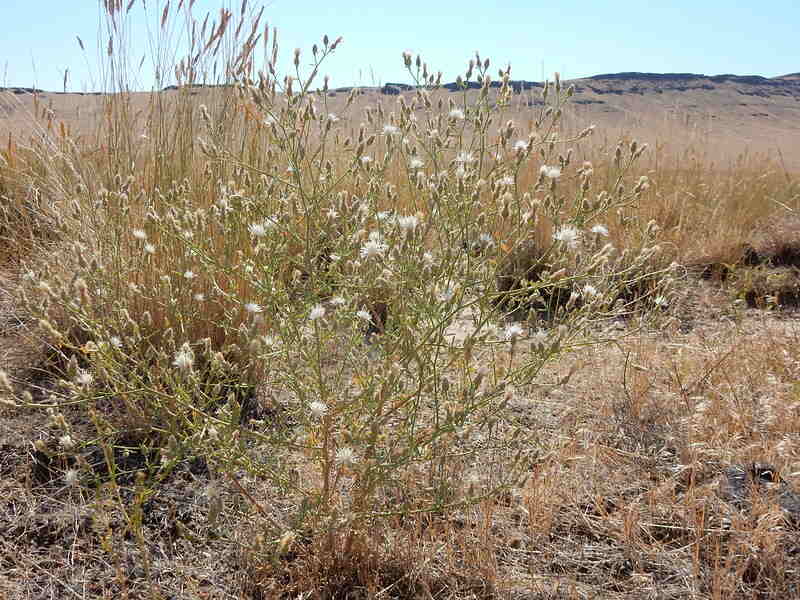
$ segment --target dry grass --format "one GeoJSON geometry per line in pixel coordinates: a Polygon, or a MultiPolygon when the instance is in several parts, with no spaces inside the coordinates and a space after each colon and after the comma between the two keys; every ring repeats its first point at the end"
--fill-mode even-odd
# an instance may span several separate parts
{"type": "MultiPolygon", "coordinates": [[[[255,23],[232,15],[195,47],[199,66],[225,61],[229,86],[154,93],[141,113],[126,93],[102,96],[91,128],[77,135],[39,111],[29,145],[8,144],[0,162],[0,266],[0,386],[0,593],[3,597],[258,598],[786,598],[798,595],[797,520],[791,495],[800,465],[798,322],[790,308],[797,304],[798,190],[794,176],[761,159],[720,167],[659,146],[645,151],[631,139],[585,138],[560,117],[568,89],[554,84],[546,103],[502,102],[502,91],[334,97],[277,78],[253,73],[255,23]],[[726,468],[769,462],[780,475],[733,501],[725,492],[726,468]]],[[[320,42],[317,60],[327,59],[337,42],[320,42]]],[[[108,18],[122,27],[120,7],[107,3],[108,18]]],[[[408,56],[409,75],[429,84],[408,56]]],[[[201,73],[186,70],[182,83],[198,82],[201,73]]]]}

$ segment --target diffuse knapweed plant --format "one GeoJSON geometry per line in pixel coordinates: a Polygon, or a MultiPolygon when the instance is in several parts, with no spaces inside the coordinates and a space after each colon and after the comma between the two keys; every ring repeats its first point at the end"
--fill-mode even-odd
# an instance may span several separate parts
{"type": "MultiPolygon", "coordinates": [[[[592,341],[590,324],[627,310],[621,290],[645,276],[656,282],[645,293],[665,298],[650,259],[657,253],[655,228],[642,225],[641,245],[621,252],[608,242],[608,223],[630,227],[630,209],[648,187],[644,178],[628,189],[624,175],[645,148],[620,145],[613,160],[618,174],[612,190],[593,189],[591,164],[574,167],[568,144],[591,133],[591,128],[566,138],[559,128],[562,106],[572,92],[557,78],[542,89],[543,104],[532,112],[530,131],[505,116],[513,91],[508,67],[491,80],[488,60],[472,59],[456,93],[449,95],[419,57],[402,56],[415,88],[390,100],[378,100],[361,112],[359,91],[351,91],[338,115],[329,105],[328,80],[319,81],[322,65],[342,41],[325,38],[310,51],[311,70],[300,68],[305,57],[296,49],[292,74],[279,76],[275,41],[263,72],[252,69],[258,22],[246,40],[220,26],[197,50],[203,58],[227,35],[240,44],[227,63],[228,85],[214,90],[203,104],[180,91],[175,107],[157,106],[159,127],[137,143],[134,173],[120,169],[125,160],[94,166],[94,178],[84,177],[68,198],[93,218],[68,220],[57,264],[40,265],[30,271],[23,292],[43,339],[53,350],[62,384],[46,404],[56,410],[61,403],[86,407],[108,436],[140,440],[159,448],[166,467],[189,455],[204,456],[214,470],[230,473],[241,470],[271,481],[300,507],[293,519],[269,522],[272,529],[324,526],[347,552],[376,517],[458,508],[521,482],[538,447],[535,435],[517,430],[505,410],[515,391],[574,343],[592,341]],[[552,319],[532,324],[507,323],[497,305],[496,273],[518,249],[535,245],[535,261],[521,270],[510,294],[552,298],[552,289],[565,291],[552,319]],[[193,138],[167,166],[158,148],[169,109],[192,121],[193,138]],[[246,407],[259,402],[263,410],[248,421],[246,407]]],[[[130,151],[121,145],[113,147],[115,156],[130,151]]]]}

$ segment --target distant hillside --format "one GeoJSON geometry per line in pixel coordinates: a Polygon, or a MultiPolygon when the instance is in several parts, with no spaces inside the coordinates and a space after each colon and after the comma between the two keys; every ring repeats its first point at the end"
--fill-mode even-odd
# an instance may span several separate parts
{"type": "MultiPolygon", "coordinates": [[[[611,138],[623,132],[651,141],[690,142],[723,161],[744,152],[777,155],[781,153],[785,166],[800,173],[800,72],[771,78],[753,75],[672,73],[621,72],[571,80],[564,83],[576,86],[567,116],[567,125],[592,123],[611,138]]],[[[6,94],[0,94],[0,135],[21,130],[20,117],[31,105],[34,92],[61,119],[80,128],[99,112],[91,97],[98,94],[81,94],[45,92],[29,88],[5,88],[6,94]]],[[[542,82],[517,80],[511,83],[516,95],[514,102],[519,109],[540,105],[542,82]]],[[[413,93],[413,87],[404,83],[388,83],[380,87],[362,88],[360,104],[373,102],[372,98],[387,97],[413,93]]],[[[329,92],[329,107],[334,110],[352,88],[335,88],[329,92]]],[[[213,93],[214,86],[196,86],[198,94],[213,93]]],[[[455,83],[443,84],[445,93],[459,91],[455,83]]],[[[476,90],[480,86],[474,81],[467,83],[468,90],[476,90]]],[[[164,93],[174,93],[174,88],[167,88],[164,93]]],[[[494,81],[492,87],[496,90],[500,83],[494,81]]]]}

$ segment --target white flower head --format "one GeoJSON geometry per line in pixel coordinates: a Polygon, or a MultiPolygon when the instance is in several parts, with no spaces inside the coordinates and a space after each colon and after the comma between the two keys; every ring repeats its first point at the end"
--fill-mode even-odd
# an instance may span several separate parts
{"type": "Polygon", "coordinates": [[[368,156],[369,155],[365,155],[360,158],[361,163],[366,165],[372,162],[372,157],[368,156]]]}
{"type": "Polygon", "coordinates": [[[121,348],[122,346],[122,341],[120,337],[116,336],[111,336],[109,339],[109,343],[112,347],[117,348],[121,348]]]}
{"type": "Polygon", "coordinates": [[[514,177],[511,175],[507,175],[497,180],[497,184],[501,186],[513,186],[515,182],[514,177]]]}
{"type": "Polygon", "coordinates": [[[148,243],[144,245],[144,251],[148,254],[154,254],[156,250],[155,246],[150,243],[148,243]]]}
{"type": "Polygon", "coordinates": [[[134,229],[132,232],[133,237],[138,240],[143,241],[147,239],[147,234],[144,230],[140,229],[134,229]]]}
{"type": "Polygon", "coordinates": [[[605,237],[607,237],[609,233],[607,228],[604,225],[600,224],[596,224],[591,228],[591,232],[598,235],[605,237]]]}
{"type": "Polygon", "coordinates": [[[583,295],[591,298],[596,297],[599,293],[596,287],[590,284],[586,284],[582,289],[583,295]]]}
{"type": "Polygon", "coordinates": [[[542,347],[546,345],[549,340],[549,335],[547,331],[540,328],[530,336],[535,345],[542,347]]]}
{"type": "Polygon", "coordinates": [[[504,336],[507,341],[514,341],[525,332],[519,324],[514,323],[507,326],[504,332],[504,336]]]}
{"type": "Polygon", "coordinates": [[[258,304],[253,302],[244,304],[244,309],[249,313],[254,314],[261,313],[264,309],[258,304]]]}
{"type": "Polygon", "coordinates": [[[398,217],[397,222],[398,226],[405,231],[414,231],[418,225],[418,218],[414,215],[410,215],[408,216],[398,217]]]}
{"type": "Polygon", "coordinates": [[[73,487],[78,485],[79,481],[79,472],[75,469],[68,469],[65,473],[64,477],[65,479],[65,483],[69,486],[73,487]]]}
{"type": "Polygon", "coordinates": [[[448,302],[452,300],[456,292],[456,288],[452,284],[448,284],[442,287],[441,287],[437,295],[438,299],[443,302],[448,302]]]}
{"type": "Polygon", "coordinates": [[[460,151],[455,158],[455,162],[463,165],[468,164],[474,163],[476,159],[472,153],[465,151],[460,151]]]}
{"type": "Polygon", "coordinates": [[[568,248],[573,249],[577,246],[579,238],[579,231],[573,226],[566,225],[561,227],[553,234],[553,238],[558,241],[563,242],[568,248]]]}
{"type": "Polygon", "coordinates": [[[387,136],[392,136],[396,135],[400,133],[400,129],[396,126],[391,124],[387,124],[383,126],[383,134],[387,136]]]}
{"type": "Polygon", "coordinates": [[[172,364],[179,369],[184,371],[189,370],[194,366],[194,354],[188,343],[184,343],[176,354],[172,364]]]}
{"type": "Polygon", "coordinates": [[[198,302],[201,302],[205,300],[205,295],[202,293],[196,293],[193,295],[193,299],[198,302]]]}
{"type": "Polygon", "coordinates": [[[317,419],[321,419],[328,411],[328,406],[323,402],[319,401],[315,401],[310,403],[309,410],[313,417],[317,419]]]}
{"type": "Polygon", "coordinates": [[[93,383],[94,379],[93,375],[89,372],[85,370],[79,370],[75,380],[77,384],[83,387],[87,387],[93,383]]]}
{"type": "Polygon", "coordinates": [[[60,436],[58,441],[60,446],[67,450],[71,450],[75,446],[75,442],[73,438],[68,434],[64,434],[66,435],[60,436]]]}
{"type": "Polygon", "coordinates": [[[421,169],[424,165],[424,161],[418,158],[414,157],[409,162],[409,168],[413,170],[421,169]]]}
{"type": "Polygon", "coordinates": [[[333,113],[329,113],[328,116],[328,120],[334,123],[338,122],[340,120],[338,116],[337,115],[333,113]]]}
{"type": "Polygon", "coordinates": [[[374,237],[370,236],[370,239],[360,248],[360,256],[365,259],[369,259],[382,256],[388,248],[386,244],[381,241],[380,237],[374,237]]]}
{"type": "Polygon", "coordinates": [[[449,111],[449,116],[451,119],[462,120],[465,118],[465,114],[462,110],[457,108],[453,108],[453,109],[449,111]]]}
{"type": "Polygon", "coordinates": [[[190,280],[196,278],[197,276],[193,271],[189,270],[188,270],[183,274],[184,278],[190,280]]]}
{"type": "Polygon", "coordinates": [[[561,168],[557,166],[552,166],[542,165],[540,169],[540,174],[547,178],[552,179],[558,179],[561,174],[561,168]]]}
{"type": "Polygon", "coordinates": [[[263,237],[267,234],[267,228],[261,223],[253,223],[248,226],[248,230],[251,235],[258,238],[263,237]]]}
{"type": "Polygon", "coordinates": [[[322,305],[317,305],[312,308],[309,314],[309,320],[315,321],[324,317],[326,310],[322,305]]]}
{"type": "Polygon", "coordinates": [[[527,141],[525,140],[518,140],[514,145],[514,150],[518,152],[523,152],[527,151],[529,145],[527,141]]]}
{"type": "Polygon", "coordinates": [[[352,448],[348,446],[345,446],[340,448],[336,451],[335,460],[336,463],[343,466],[352,466],[358,461],[358,457],[352,448]]]}
{"type": "Polygon", "coordinates": [[[330,304],[337,307],[342,306],[346,304],[346,300],[344,297],[340,296],[336,296],[332,298],[329,300],[330,304]]]}
{"type": "Polygon", "coordinates": [[[478,238],[478,242],[482,248],[489,248],[494,246],[494,240],[491,234],[485,232],[480,234],[478,238]]]}
{"type": "Polygon", "coordinates": [[[368,322],[372,322],[372,315],[367,311],[363,309],[362,309],[358,311],[357,310],[356,316],[361,319],[368,322]]]}

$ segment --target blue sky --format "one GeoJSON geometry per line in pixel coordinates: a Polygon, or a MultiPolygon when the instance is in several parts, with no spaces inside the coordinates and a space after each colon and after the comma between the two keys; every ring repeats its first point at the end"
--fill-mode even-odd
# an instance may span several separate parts
{"type": "MultiPolygon", "coordinates": [[[[539,80],[559,70],[565,78],[624,71],[726,73],[774,76],[800,71],[800,44],[795,40],[800,29],[800,5],[797,0],[742,1],[738,0],[629,0],[497,1],[493,3],[468,0],[389,1],[339,0],[271,0],[264,2],[266,19],[278,29],[283,53],[287,58],[296,46],[306,50],[326,32],[332,39],[341,35],[345,41],[323,70],[331,76],[332,87],[409,81],[402,65],[401,53],[406,49],[421,54],[434,70],[443,70],[447,82],[454,79],[477,49],[497,67],[511,62],[513,79],[539,80]]],[[[0,85],[31,86],[61,91],[65,68],[70,70],[69,91],[92,91],[100,87],[98,42],[101,23],[99,2],[92,0],[1,0],[4,20],[3,34],[0,38],[0,85]],[[81,52],[75,36],[83,39],[87,52],[81,52]]],[[[142,0],[136,0],[131,28],[137,59],[145,52],[147,37],[142,0]]],[[[217,11],[221,5],[239,6],[241,0],[196,0],[194,13],[201,18],[208,11],[217,11]]],[[[137,79],[147,88],[153,81],[147,61],[137,79]]],[[[146,1],[152,15],[164,4],[164,0],[146,1]]]]}

